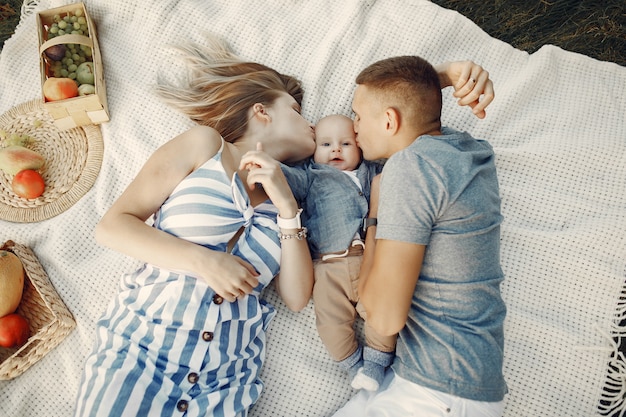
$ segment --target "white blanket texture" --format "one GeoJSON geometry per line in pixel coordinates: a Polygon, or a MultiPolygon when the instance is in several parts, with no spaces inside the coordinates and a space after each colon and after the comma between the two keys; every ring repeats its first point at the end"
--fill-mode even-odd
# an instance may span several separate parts
{"type": "MultiPolygon", "coordinates": [[[[92,229],[157,147],[193,125],[187,118],[160,102],[153,90],[158,74],[175,79],[186,75],[169,45],[188,39],[202,43],[206,31],[221,35],[238,55],[300,78],[305,88],[304,115],[313,122],[330,113],[350,114],[355,75],[372,61],[396,55],[417,54],[433,63],[471,58],[489,71],[497,93],[485,120],[476,119],[468,108],[457,106],[450,89],[444,90],[443,123],[489,141],[496,150],[504,217],[501,256],[506,278],[502,288],[508,308],[504,370],[510,391],[506,398],[506,417],[591,416],[610,409],[624,416],[625,364],[616,351],[625,331],[617,326],[626,312],[626,68],[547,45],[531,55],[493,38],[463,16],[424,0],[315,1],[85,0],[86,7],[96,24],[104,68],[111,121],[101,125],[105,151],[101,171],[92,189],[72,207],[56,217],[36,223],[0,222],[0,241],[11,239],[33,249],[78,325],[62,343],[22,375],[10,381],[0,381],[0,417],[34,416],[65,417],[72,415],[83,363],[93,344],[95,323],[117,290],[119,276],[136,267],[137,261],[95,244],[92,229]]],[[[312,303],[301,313],[288,312],[271,287],[264,294],[279,310],[269,330],[264,393],[251,416],[329,416],[353,395],[346,378],[329,357],[317,336],[312,303]]],[[[41,96],[35,12],[70,3],[64,0],[27,1],[16,34],[6,42],[0,57],[0,113],[41,96]]]]}

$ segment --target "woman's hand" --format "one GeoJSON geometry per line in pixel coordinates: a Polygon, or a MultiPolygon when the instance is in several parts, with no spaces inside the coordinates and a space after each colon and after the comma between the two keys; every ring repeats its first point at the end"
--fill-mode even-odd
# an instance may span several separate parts
{"type": "Polygon", "coordinates": [[[285,177],[280,167],[280,163],[264,152],[262,150],[261,144],[258,142],[256,151],[250,151],[243,155],[240,162],[239,170],[248,170],[246,181],[251,190],[255,188],[256,184],[260,184],[271,201],[278,208],[280,216],[284,218],[292,218],[296,215],[298,208],[297,204],[285,177]]]}
{"type": "Polygon", "coordinates": [[[259,285],[258,278],[259,274],[252,265],[237,256],[228,253],[210,250],[199,246],[199,250],[205,252],[200,258],[202,264],[194,268],[199,274],[202,280],[206,282],[214,291],[226,300],[233,303],[237,297],[252,293],[253,289],[259,285]]]}
{"type": "Polygon", "coordinates": [[[493,101],[495,93],[494,92],[493,83],[489,77],[489,73],[479,65],[471,61],[457,61],[453,62],[447,62],[434,66],[439,76],[442,89],[451,85],[455,90],[453,96],[459,99],[457,104],[470,106],[473,112],[477,117],[483,119],[486,115],[485,108],[493,101]]]}

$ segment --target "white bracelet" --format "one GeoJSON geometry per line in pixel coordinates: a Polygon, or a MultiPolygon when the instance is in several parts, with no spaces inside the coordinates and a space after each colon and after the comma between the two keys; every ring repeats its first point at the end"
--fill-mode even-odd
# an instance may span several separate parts
{"type": "Polygon", "coordinates": [[[281,241],[284,240],[296,239],[299,240],[305,240],[307,237],[307,229],[305,226],[304,228],[298,229],[298,231],[294,234],[284,234],[281,232],[278,233],[278,236],[281,241]]]}
{"type": "Polygon", "coordinates": [[[277,218],[277,224],[279,228],[284,229],[302,229],[301,218],[301,214],[303,210],[300,207],[294,217],[290,219],[285,219],[278,215],[277,218]]]}

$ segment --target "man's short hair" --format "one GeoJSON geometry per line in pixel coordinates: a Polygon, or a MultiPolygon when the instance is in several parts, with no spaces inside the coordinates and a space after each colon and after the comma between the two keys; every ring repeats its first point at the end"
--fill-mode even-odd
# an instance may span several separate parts
{"type": "Polygon", "coordinates": [[[359,73],[356,79],[356,84],[365,86],[378,94],[383,106],[395,108],[408,123],[415,124],[430,123],[440,120],[442,103],[441,86],[437,72],[429,62],[418,56],[399,56],[380,60],[370,65],[359,73]]]}

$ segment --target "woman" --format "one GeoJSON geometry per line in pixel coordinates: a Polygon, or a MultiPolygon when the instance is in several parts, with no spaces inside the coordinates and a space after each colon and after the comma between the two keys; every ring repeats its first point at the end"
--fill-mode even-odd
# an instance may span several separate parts
{"type": "MultiPolygon", "coordinates": [[[[120,292],[98,323],[95,350],[87,359],[76,408],[76,415],[210,415],[245,416],[263,389],[258,377],[265,355],[265,331],[275,310],[258,297],[261,291],[277,275],[276,288],[288,307],[296,312],[307,304],[313,287],[312,265],[306,241],[306,230],[300,226],[298,207],[277,162],[296,162],[314,154],[314,127],[299,114],[303,92],[298,81],[259,64],[241,61],[215,39],[207,49],[189,45],[182,49],[193,72],[188,88],[161,86],[158,90],[167,101],[200,123],[157,149],[133,181],[96,226],[96,240],[102,244],[145,262],[140,269],[122,277],[120,292]],[[154,226],[145,223],[154,214],[154,226]]],[[[459,75],[446,68],[445,78],[459,75]]]]}

